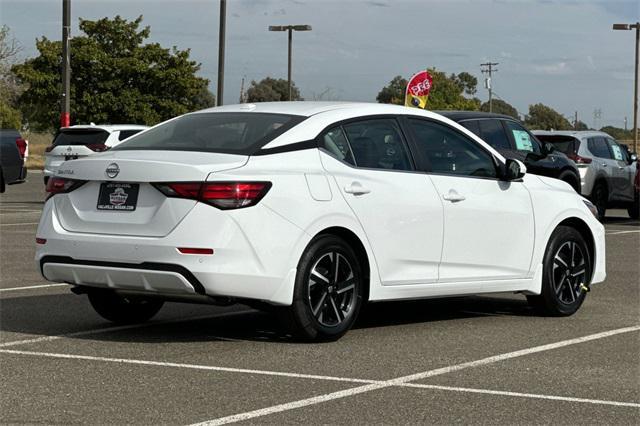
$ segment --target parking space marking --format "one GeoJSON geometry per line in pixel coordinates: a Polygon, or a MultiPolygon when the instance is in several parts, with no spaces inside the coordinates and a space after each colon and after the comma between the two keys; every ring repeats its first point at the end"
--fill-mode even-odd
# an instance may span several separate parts
{"type": "Polygon", "coordinates": [[[528,355],[604,338],[624,333],[640,331],[640,326],[636,325],[557,342],[493,356],[477,360],[426,371],[366,385],[304,399],[229,416],[219,418],[192,425],[193,426],[210,426],[221,425],[246,420],[317,404],[360,394],[380,389],[401,385],[413,381],[454,372],[470,368],[481,366],[528,355]]]}
{"type": "Polygon", "coordinates": [[[4,288],[0,289],[0,293],[5,292],[17,291],[24,290],[28,290],[46,288],[52,287],[69,286],[69,284],[63,283],[57,283],[55,284],[50,284],[38,285],[19,287],[8,288],[4,288]]]}
{"type": "Polygon", "coordinates": [[[610,232],[606,232],[606,235],[616,235],[625,234],[636,233],[640,233],[640,229],[638,230],[618,230],[610,232]]]}
{"type": "Polygon", "coordinates": [[[0,226],[12,226],[29,225],[38,225],[38,222],[28,222],[26,223],[0,223],[0,226]]]}
{"type": "Polygon", "coordinates": [[[431,389],[449,391],[468,393],[473,393],[493,395],[517,397],[535,399],[553,400],[569,402],[586,403],[600,405],[607,405],[640,408],[640,403],[603,400],[568,397],[552,395],[535,394],[515,392],[473,388],[455,387],[436,385],[409,383],[405,383],[403,387],[431,389]]]}
{"type": "Polygon", "coordinates": [[[254,312],[254,310],[244,310],[217,314],[196,316],[185,318],[178,318],[148,322],[141,324],[134,324],[101,328],[99,329],[86,330],[58,335],[41,337],[0,343],[0,348],[3,348],[27,344],[46,342],[66,338],[100,334],[138,328],[142,328],[185,321],[193,321],[203,319],[210,319],[227,317],[254,312]]]}

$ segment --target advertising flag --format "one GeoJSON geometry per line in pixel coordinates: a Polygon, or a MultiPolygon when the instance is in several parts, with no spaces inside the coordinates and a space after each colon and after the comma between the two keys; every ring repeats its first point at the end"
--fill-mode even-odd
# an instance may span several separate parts
{"type": "Polygon", "coordinates": [[[407,85],[405,97],[405,106],[421,108],[422,109],[426,108],[426,105],[429,94],[432,87],[432,76],[426,71],[420,71],[412,76],[407,85]]]}

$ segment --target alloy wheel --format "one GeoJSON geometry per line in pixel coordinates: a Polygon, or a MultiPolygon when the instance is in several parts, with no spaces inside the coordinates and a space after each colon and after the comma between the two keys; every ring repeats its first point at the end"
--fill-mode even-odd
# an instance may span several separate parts
{"type": "Polygon", "coordinates": [[[587,267],[585,254],[579,244],[574,241],[566,241],[559,247],[554,256],[552,278],[553,276],[553,289],[558,300],[565,305],[570,305],[576,302],[580,298],[583,286],[586,281],[587,267]]]}
{"type": "Polygon", "coordinates": [[[322,255],[315,263],[311,269],[308,280],[308,301],[312,314],[321,325],[328,327],[334,327],[339,325],[352,314],[355,307],[357,279],[354,273],[352,265],[345,256],[338,252],[334,251],[322,255]]]}

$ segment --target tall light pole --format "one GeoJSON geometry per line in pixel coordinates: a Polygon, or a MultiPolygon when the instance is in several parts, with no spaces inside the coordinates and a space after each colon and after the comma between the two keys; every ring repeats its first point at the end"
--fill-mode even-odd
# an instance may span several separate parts
{"type": "Polygon", "coordinates": [[[492,73],[499,71],[494,67],[500,64],[498,63],[487,62],[487,63],[480,64],[482,73],[487,73],[488,77],[485,81],[485,86],[489,92],[489,112],[492,112],[492,73]]]}
{"type": "Polygon", "coordinates": [[[62,3],[63,9],[62,18],[62,84],[61,103],[60,126],[63,127],[68,127],[70,124],[70,75],[71,71],[70,62],[70,48],[69,44],[70,32],[70,0],[63,0],[62,3]]]}
{"type": "Polygon", "coordinates": [[[633,125],[634,133],[634,152],[638,153],[638,100],[639,72],[640,50],[640,22],[636,22],[635,24],[613,24],[613,30],[636,30],[635,59],[635,68],[634,91],[634,127],[633,125]]]}
{"type": "Polygon", "coordinates": [[[311,31],[312,27],[309,25],[289,25],[285,26],[269,26],[269,31],[288,31],[288,100],[291,101],[292,99],[292,35],[293,31],[311,31]]]}
{"type": "Polygon", "coordinates": [[[225,44],[226,22],[226,0],[220,0],[219,27],[219,37],[218,60],[218,69],[217,90],[216,105],[219,106],[223,105],[224,77],[225,55],[225,44]]]}

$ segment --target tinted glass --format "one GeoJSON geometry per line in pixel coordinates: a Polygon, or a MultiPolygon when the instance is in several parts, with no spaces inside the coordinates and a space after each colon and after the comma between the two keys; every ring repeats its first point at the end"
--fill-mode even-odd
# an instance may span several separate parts
{"type": "Polygon", "coordinates": [[[437,173],[470,176],[489,177],[496,177],[496,169],[491,155],[482,149],[477,143],[445,125],[417,119],[409,119],[416,136],[416,142],[421,155],[429,161],[433,172],[437,173]]]}
{"type": "Polygon", "coordinates": [[[357,167],[396,170],[412,170],[407,149],[397,123],[394,119],[375,119],[349,124],[344,126],[353,154],[357,167]]]}
{"type": "Polygon", "coordinates": [[[465,121],[458,123],[469,130],[482,139],[482,135],[480,130],[479,123],[477,120],[472,120],[468,121],[465,121]]]}
{"type": "Polygon", "coordinates": [[[588,148],[591,153],[595,156],[601,158],[612,158],[611,153],[604,137],[594,137],[588,139],[588,148]]]}
{"type": "Polygon", "coordinates": [[[61,130],[56,136],[53,142],[53,146],[64,145],[78,145],[101,144],[105,142],[109,135],[109,133],[103,130],[83,129],[68,129],[66,130],[61,130]]]}
{"type": "Polygon", "coordinates": [[[509,133],[516,148],[516,150],[529,153],[533,152],[537,154],[541,152],[538,142],[526,129],[517,123],[509,120],[504,120],[503,123],[509,133]]]}
{"type": "Polygon", "coordinates": [[[251,113],[195,113],[182,116],[176,119],[169,121],[147,131],[134,136],[113,149],[118,150],[165,150],[196,151],[250,155],[282,133],[301,121],[303,117],[279,114],[251,113]]]}
{"type": "Polygon", "coordinates": [[[537,139],[545,143],[549,143],[553,144],[556,149],[561,152],[568,156],[576,154],[580,144],[580,141],[570,136],[556,135],[536,135],[537,139]]]}
{"type": "Polygon", "coordinates": [[[502,125],[499,120],[480,120],[479,123],[482,139],[488,143],[493,147],[497,149],[512,149],[510,143],[502,125]]]}
{"type": "Polygon", "coordinates": [[[355,165],[352,152],[347,140],[341,127],[336,127],[323,134],[321,143],[323,148],[330,154],[339,160],[344,161],[350,164],[355,165]]]}
{"type": "Polygon", "coordinates": [[[121,130],[119,133],[118,137],[119,141],[121,141],[129,137],[142,131],[141,129],[137,129],[135,130],[121,130]]]}

